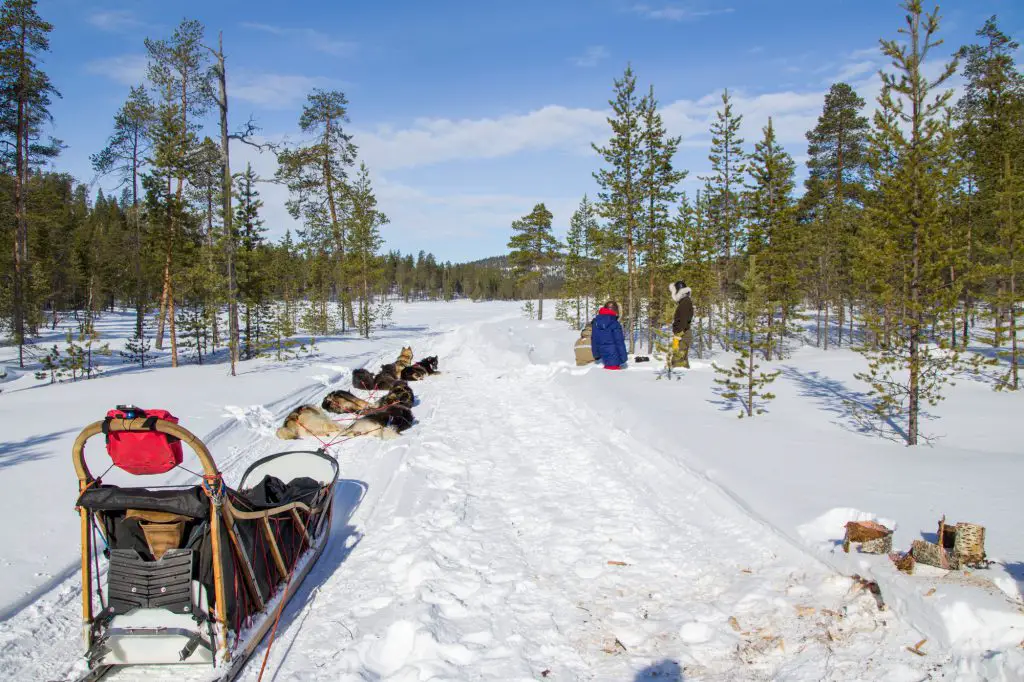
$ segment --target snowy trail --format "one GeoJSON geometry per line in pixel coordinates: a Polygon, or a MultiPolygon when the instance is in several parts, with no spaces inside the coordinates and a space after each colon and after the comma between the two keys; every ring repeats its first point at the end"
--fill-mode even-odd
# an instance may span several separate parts
{"type": "MultiPolygon", "coordinates": [[[[357,548],[316,589],[316,597],[294,610],[270,654],[271,680],[359,679],[418,680],[436,677],[463,679],[646,679],[685,673],[686,679],[925,679],[929,665],[903,649],[920,638],[842,578],[766,529],[713,487],[662,459],[637,441],[572,408],[539,368],[520,370],[474,326],[459,330],[447,340],[441,374],[417,385],[419,425],[395,446],[339,453],[345,475],[368,482],[367,496],[351,521],[361,534],[357,548]]],[[[259,666],[250,666],[243,679],[255,679],[259,666]]]]}
{"type": "MultiPolygon", "coordinates": [[[[9,679],[55,680],[72,679],[84,671],[81,644],[81,594],[79,573],[80,563],[76,560],[59,573],[59,579],[41,587],[5,609],[0,624],[0,668],[9,679]]],[[[350,387],[350,368],[336,365],[326,367],[309,382],[263,405],[224,406],[224,420],[200,438],[215,454],[218,466],[228,482],[235,482],[249,464],[264,456],[284,450],[284,443],[273,436],[282,416],[299,404],[319,403],[325,393],[336,387],[350,387]]],[[[325,565],[339,566],[351,547],[347,542],[354,530],[347,524],[349,516],[360,504],[366,486],[364,482],[345,479],[344,471],[336,491],[334,520],[331,543],[307,580],[296,601],[300,602],[309,595],[309,585],[324,572],[325,565]]],[[[387,348],[371,353],[359,353],[339,359],[354,367],[365,364],[372,367],[392,358],[405,340],[391,342],[387,348]]],[[[145,668],[147,680],[182,680],[182,671],[145,668]]],[[[186,483],[191,482],[190,474],[176,470],[165,482],[186,483]]],[[[355,450],[379,447],[378,441],[360,442],[349,443],[355,450]]],[[[433,332],[410,339],[415,344],[424,344],[437,333],[433,332]]],[[[117,679],[133,679],[131,674],[122,673],[117,679]]],[[[75,546],[67,554],[73,558],[79,551],[75,546]]],[[[75,514],[70,506],[67,513],[75,514]]]]}

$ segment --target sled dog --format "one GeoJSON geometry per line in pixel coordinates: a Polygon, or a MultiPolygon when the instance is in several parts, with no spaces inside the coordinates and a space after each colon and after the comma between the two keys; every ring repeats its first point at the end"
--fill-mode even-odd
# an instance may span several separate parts
{"type": "Polygon", "coordinates": [[[390,377],[395,380],[400,380],[400,370],[394,362],[381,365],[378,377],[383,376],[390,377]]]}
{"type": "Polygon", "coordinates": [[[413,352],[412,347],[403,347],[395,363],[397,370],[400,372],[409,366],[413,364],[413,352]]]}
{"type": "Polygon", "coordinates": [[[354,388],[365,390],[374,390],[374,374],[368,370],[363,368],[359,368],[352,371],[352,384],[354,388]]]}
{"type": "Polygon", "coordinates": [[[425,367],[424,367],[418,363],[404,368],[401,373],[402,380],[407,381],[419,381],[425,378],[429,373],[425,367]]]}
{"type": "Polygon", "coordinates": [[[413,424],[415,420],[412,412],[409,408],[399,404],[392,404],[361,417],[359,421],[367,420],[372,421],[383,427],[391,428],[398,433],[400,433],[410,428],[413,424]]]}
{"type": "Polygon", "coordinates": [[[342,436],[349,437],[354,437],[367,435],[378,437],[384,440],[390,440],[399,437],[399,431],[394,426],[389,424],[387,418],[379,413],[374,413],[369,415],[363,416],[357,419],[340,432],[342,436]]]}
{"type": "Polygon", "coordinates": [[[277,431],[276,436],[281,439],[298,439],[308,435],[320,437],[341,433],[341,428],[318,408],[312,405],[302,405],[294,410],[285,418],[284,423],[277,431]]]}
{"type": "Polygon", "coordinates": [[[413,391],[405,381],[397,381],[390,389],[387,394],[380,398],[377,403],[380,407],[394,404],[398,404],[410,408],[413,406],[415,398],[413,391]]]}
{"type": "Polygon", "coordinates": [[[345,390],[335,390],[328,394],[323,400],[321,406],[326,411],[338,414],[351,413],[361,413],[372,407],[371,403],[356,396],[350,392],[345,390]]]}
{"type": "Polygon", "coordinates": [[[416,381],[421,380],[429,375],[438,373],[438,361],[437,356],[429,356],[402,370],[401,379],[408,381],[416,381]]]}

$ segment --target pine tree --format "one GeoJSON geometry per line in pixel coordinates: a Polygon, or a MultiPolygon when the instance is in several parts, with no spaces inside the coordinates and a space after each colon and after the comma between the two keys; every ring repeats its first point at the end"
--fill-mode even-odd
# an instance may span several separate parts
{"type": "Polygon", "coordinates": [[[1006,221],[996,215],[1005,210],[1004,191],[1014,174],[1018,172],[1019,159],[1024,152],[1024,78],[1014,64],[1014,55],[1020,45],[999,30],[995,17],[990,17],[977,33],[984,43],[962,47],[957,54],[964,63],[965,93],[956,106],[960,156],[964,159],[968,181],[964,201],[966,205],[963,280],[963,329],[961,341],[965,349],[969,338],[969,324],[975,298],[992,291],[997,299],[987,301],[997,315],[993,345],[1001,346],[1007,311],[1005,297],[1007,281],[991,281],[991,266],[1006,262],[990,252],[993,245],[998,252],[1004,242],[1006,221]]]}
{"type": "Polygon", "coordinates": [[[380,233],[380,228],[389,222],[387,216],[377,209],[377,201],[373,191],[367,167],[361,162],[357,176],[350,192],[351,211],[347,231],[347,251],[355,281],[359,283],[359,312],[358,323],[360,334],[365,338],[369,338],[371,327],[374,321],[374,311],[372,307],[372,289],[380,274],[380,262],[378,253],[383,243],[380,233]]]}
{"type": "Polygon", "coordinates": [[[197,144],[196,121],[204,115],[210,104],[210,92],[206,59],[202,43],[204,28],[199,21],[185,19],[177,26],[169,40],[145,40],[148,57],[148,78],[160,96],[153,132],[153,155],[149,162],[152,168],[148,184],[150,203],[158,206],[156,213],[164,219],[165,241],[165,257],[161,298],[155,346],[162,350],[165,319],[168,323],[171,347],[171,366],[177,367],[177,348],[174,306],[175,300],[173,276],[176,245],[184,219],[183,202],[184,186],[190,170],[190,157],[197,144]],[[176,181],[176,187],[172,196],[171,181],[176,181]]]}
{"type": "Polygon", "coordinates": [[[770,300],[768,318],[769,333],[765,343],[766,359],[770,361],[775,344],[782,341],[773,337],[777,310],[782,321],[781,329],[785,330],[786,320],[791,318],[799,301],[798,290],[798,242],[793,199],[795,164],[789,154],[778,145],[771,117],[763,130],[764,138],[755,145],[754,153],[750,156],[748,170],[752,180],[746,199],[748,210],[748,229],[746,251],[749,256],[763,255],[767,296],[770,300]]]}
{"type": "Polygon", "coordinates": [[[841,344],[843,329],[844,300],[849,302],[851,323],[853,316],[852,286],[848,276],[851,268],[849,256],[858,237],[856,230],[865,197],[864,175],[866,170],[868,121],[861,113],[865,103],[848,84],[840,82],[832,85],[826,96],[822,113],[814,129],[808,132],[808,177],[801,208],[812,229],[811,249],[815,257],[815,296],[818,312],[818,343],[827,350],[830,342],[830,313],[833,303],[839,310],[839,339],[841,344]],[[824,330],[819,316],[824,310],[824,330]]]}
{"type": "Polygon", "coordinates": [[[1008,370],[997,385],[997,389],[1020,390],[1019,375],[1020,354],[1018,334],[1017,309],[1024,301],[1024,287],[1019,286],[1020,275],[1024,261],[1024,169],[1013,167],[1008,153],[1004,155],[1003,180],[998,194],[999,208],[996,212],[997,226],[996,240],[991,250],[994,261],[991,272],[1001,284],[991,302],[1000,309],[1008,311],[1008,323],[1006,331],[1009,340],[1010,350],[999,354],[1009,362],[1008,370]]]}
{"type": "Polygon", "coordinates": [[[719,252],[717,273],[718,289],[723,297],[723,307],[727,304],[732,280],[732,257],[740,248],[742,238],[741,229],[742,206],[739,192],[746,169],[743,147],[744,140],[738,136],[743,116],[733,114],[732,102],[727,89],[722,94],[722,109],[716,112],[716,120],[711,126],[712,143],[709,158],[712,170],[707,187],[709,213],[718,243],[719,252]]]}
{"type": "Polygon", "coordinates": [[[515,268],[520,284],[538,283],[538,298],[537,319],[543,320],[544,281],[548,269],[554,262],[559,251],[559,244],[552,232],[552,215],[543,203],[535,205],[531,213],[512,223],[513,236],[509,240],[508,247],[511,251],[509,261],[515,268]]]}
{"type": "MultiPolygon", "coordinates": [[[[308,97],[299,121],[300,128],[304,134],[313,136],[314,140],[306,145],[282,151],[278,157],[277,180],[287,186],[291,195],[287,207],[292,216],[304,222],[302,237],[310,257],[327,262],[315,263],[320,311],[316,317],[326,319],[327,297],[338,276],[346,270],[346,215],[349,209],[346,199],[348,193],[347,172],[354,164],[356,149],[344,127],[348,120],[348,102],[343,92],[315,89],[308,97]]],[[[342,325],[356,326],[351,297],[351,286],[341,281],[342,325]]]]}
{"type": "Polygon", "coordinates": [[[263,203],[255,186],[257,178],[251,164],[247,164],[245,172],[237,175],[235,179],[235,190],[238,201],[234,221],[239,238],[239,250],[235,258],[240,301],[245,305],[244,322],[244,342],[241,349],[241,359],[250,359],[255,356],[259,339],[254,337],[254,322],[258,329],[261,308],[267,304],[266,277],[263,271],[265,264],[262,249],[266,229],[259,215],[263,203]]]}
{"type": "Polygon", "coordinates": [[[119,353],[124,363],[140,364],[142,368],[145,368],[147,362],[152,362],[153,356],[150,351],[151,345],[151,340],[146,333],[145,324],[141,330],[136,329],[136,331],[132,338],[126,341],[124,349],[119,353]]]}
{"type": "Polygon", "coordinates": [[[614,82],[614,99],[609,101],[614,116],[607,119],[612,129],[612,136],[605,147],[591,145],[609,167],[598,171],[594,177],[601,189],[596,206],[598,214],[609,222],[597,244],[602,254],[602,281],[611,284],[614,277],[613,272],[624,259],[626,269],[624,318],[630,353],[635,351],[636,284],[639,233],[643,220],[643,201],[644,191],[641,117],[643,113],[636,92],[636,77],[628,65],[622,77],[614,82]]]}
{"type": "Polygon", "coordinates": [[[658,311],[665,307],[664,288],[657,286],[657,282],[663,279],[667,271],[669,208],[681,195],[676,186],[686,178],[688,172],[674,168],[673,161],[682,137],[668,137],[659,111],[652,86],[648,95],[641,101],[643,170],[641,175],[643,195],[643,221],[640,236],[640,245],[648,280],[647,304],[648,316],[648,353],[653,350],[655,328],[658,324],[658,311]]]}
{"type": "MultiPolygon", "coordinates": [[[[708,185],[706,180],[704,192],[698,191],[693,204],[684,196],[676,218],[670,226],[669,235],[670,248],[678,265],[677,276],[688,284],[692,290],[691,297],[695,312],[693,335],[697,357],[702,359],[705,349],[710,349],[713,332],[712,307],[716,299],[717,283],[716,261],[718,252],[712,224],[708,185]]],[[[670,313],[666,309],[664,321],[667,325],[670,313]]]]}
{"type": "Polygon", "coordinates": [[[934,405],[942,398],[941,391],[959,358],[941,347],[945,339],[937,334],[928,348],[926,315],[935,315],[941,323],[955,301],[951,302],[945,276],[947,266],[938,201],[945,179],[932,171],[948,153],[952,138],[944,112],[952,91],[931,95],[954,73],[956,62],[949,63],[935,79],[927,79],[921,68],[931,50],[942,42],[935,37],[939,24],[937,9],[928,15],[923,12],[920,0],[907,0],[907,27],[901,31],[908,36],[909,44],[883,39],[881,52],[892,60],[896,73],[883,73],[883,89],[875,122],[878,132],[875,142],[884,148],[877,156],[893,156],[892,174],[883,180],[883,191],[889,200],[877,207],[883,227],[890,233],[886,246],[898,252],[897,259],[906,264],[903,287],[895,293],[900,297],[899,316],[887,331],[889,342],[876,350],[862,349],[869,361],[869,371],[857,376],[869,383],[878,413],[889,416],[900,412],[907,418],[906,444],[917,445],[920,434],[919,422],[921,401],[934,405]]]}
{"type": "Polygon", "coordinates": [[[118,179],[117,188],[128,186],[130,193],[131,211],[129,215],[129,222],[133,233],[132,256],[134,275],[134,287],[133,296],[136,309],[136,336],[141,337],[146,305],[143,277],[142,224],[140,217],[139,177],[150,149],[149,133],[155,117],[155,108],[146,90],[140,86],[131,88],[128,98],[115,115],[113,132],[102,150],[90,157],[95,172],[105,175],[114,174],[118,179]]]}
{"type": "Polygon", "coordinates": [[[590,320],[590,299],[595,289],[594,276],[593,244],[594,236],[598,229],[593,207],[585,194],[579,206],[572,216],[566,238],[565,277],[565,294],[575,302],[575,327],[580,330],[584,319],[590,320]]]}
{"type": "Polygon", "coordinates": [[[10,168],[10,149],[14,148],[14,257],[12,277],[11,329],[19,350],[19,366],[24,367],[23,347],[26,341],[27,293],[32,287],[28,245],[29,233],[26,197],[33,158],[52,158],[60,152],[60,142],[52,140],[49,144],[32,143],[38,139],[43,124],[49,120],[50,97],[60,95],[38,64],[41,54],[49,50],[49,34],[53,27],[36,13],[36,0],[5,0],[0,12],[0,111],[0,136],[6,144],[5,165],[10,168]]]}
{"type": "Polygon", "coordinates": [[[735,323],[737,336],[735,347],[739,354],[734,365],[730,368],[721,367],[713,363],[713,368],[723,378],[715,379],[716,383],[723,387],[720,394],[723,398],[740,402],[742,407],[739,417],[752,416],[765,413],[763,403],[776,398],[767,388],[779,375],[781,371],[763,372],[757,358],[758,354],[767,355],[770,345],[773,325],[767,287],[758,264],[758,256],[749,257],[746,274],[739,284],[742,293],[738,311],[738,317],[735,323]]]}

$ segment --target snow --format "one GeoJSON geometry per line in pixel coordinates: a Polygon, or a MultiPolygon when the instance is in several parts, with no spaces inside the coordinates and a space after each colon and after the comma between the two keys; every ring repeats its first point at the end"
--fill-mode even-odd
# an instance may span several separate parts
{"type": "MultiPolygon", "coordinates": [[[[1024,473],[1017,435],[1005,428],[1022,406],[1017,396],[994,393],[982,382],[960,381],[926,427],[948,434],[931,446],[913,449],[858,431],[844,412],[842,399],[855,399],[862,359],[848,351],[799,350],[782,365],[768,414],[743,421],[714,394],[710,359],[696,360],[680,381],[655,381],[656,363],[637,364],[620,373],[573,365],[572,345],[578,334],[561,322],[524,320],[516,303],[396,305],[397,326],[361,341],[347,336],[318,341],[319,355],[295,363],[245,362],[241,377],[227,377],[225,364],[115,372],[91,382],[35,387],[33,377],[12,372],[0,396],[0,416],[9,441],[0,447],[6,518],[32,518],[31,531],[11,522],[0,528],[6,551],[0,569],[0,666],[13,679],[57,679],[80,667],[75,478],[68,455],[76,431],[122,401],[169,409],[207,442],[232,483],[253,459],[292,446],[273,437],[277,422],[296,404],[319,401],[330,388],[349,388],[351,368],[389,360],[406,344],[419,356],[439,354],[442,373],[415,384],[417,425],[393,442],[358,438],[331,449],[341,465],[331,542],[284,613],[268,661],[268,677],[276,680],[577,679],[948,679],[1022,679],[1024,620],[1020,591],[1024,540],[1015,529],[1020,507],[1015,485],[1024,473]],[[887,557],[843,552],[839,542],[847,520],[875,520],[894,529],[897,549],[932,531],[939,516],[985,524],[992,568],[961,573],[919,568],[913,577],[899,574],[887,557]],[[887,610],[847,577],[854,574],[879,582],[887,610]],[[906,650],[922,640],[923,657],[906,650]]],[[[239,679],[256,680],[265,643],[239,679]]],[[[103,325],[130,327],[127,316],[104,317],[103,325]]],[[[90,460],[102,471],[99,446],[90,460]]]]}

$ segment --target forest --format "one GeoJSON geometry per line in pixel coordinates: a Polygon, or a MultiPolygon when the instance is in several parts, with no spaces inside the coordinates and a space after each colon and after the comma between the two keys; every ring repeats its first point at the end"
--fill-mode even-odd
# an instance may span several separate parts
{"type": "Polygon", "coordinates": [[[878,47],[888,62],[877,101],[868,103],[847,82],[832,83],[807,142],[806,178],[798,188],[797,163],[778,141],[770,116],[756,141],[740,139],[741,121],[727,89],[710,128],[709,173],[697,178],[700,189],[689,194],[679,188],[690,173],[675,163],[680,140],[666,129],[653,84],[644,89],[630,65],[613,84],[607,139],[594,142],[596,195],[583,197],[567,225],[563,244],[555,235],[555,218],[542,202],[512,225],[509,255],[466,264],[442,263],[431,254],[382,252],[388,218],[378,205],[369,171],[349,130],[348,99],[342,91],[313,89],[296,118],[304,143],[274,145],[258,138],[258,122],[229,119],[229,82],[223,37],[186,18],[168,35],[144,39],[148,72],[110,119],[107,145],[91,154],[94,171],[118,188],[107,195],[57,168],[64,143],[51,136],[50,101],[59,94],[42,67],[53,25],[38,14],[36,0],[5,0],[0,11],[0,241],[0,330],[17,348],[20,366],[40,363],[52,373],[61,351],[34,343],[40,333],[70,315],[79,324],[60,361],[74,363],[102,346],[91,320],[117,308],[135,311],[135,337],[125,361],[145,363],[147,348],[169,350],[172,367],[226,348],[232,366],[265,353],[286,354],[297,334],[360,333],[391,323],[391,300],[528,298],[527,314],[543,317],[544,299],[553,299],[557,316],[580,328],[604,299],[621,300],[630,353],[662,349],[673,306],[665,284],[681,279],[692,289],[696,312],[692,352],[702,358],[722,349],[739,356],[722,381],[753,393],[772,379],[757,363],[781,359],[809,323],[814,343],[824,349],[848,346],[865,354],[874,416],[900,415],[908,421],[908,443],[917,443],[921,407],[941,400],[943,387],[960,371],[989,372],[997,389],[1019,390],[1019,282],[1024,236],[1024,82],[1015,59],[1020,47],[992,17],[977,29],[975,44],[942,48],[941,16],[914,0],[899,6],[904,19],[878,47]],[[261,214],[260,185],[272,182],[288,188],[287,209],[302,227],[272,242],[261,214]],[[231,165],[230,151],[237,144],[256,145],[278,159],[273,178],[231,165]]]}
{"type": "Polygon", "coordinates": [[[87,353],[103,347],[92,322],[96,315],[120,307],[135,310],[135,334],[127,360],[144,363],[149,349],[169,350],[172,367],[227,348],[233,372],[237,363],[271,351],[280,357],[299,329],[312,336],[351,331],[367,337],[372,327],[390,323],[390,299],[512,298],[519,294],[515,281],[499,264],[439,262],[433,254],[382,253],[381,229],[389,221],[377,204],[367,167],[358,161],[358,144],[346,130],[348,102],[344,92],[319,90],[310,92],[296,122],[308,142],[290,146],[261,145],[256,122],[228,120],[230,90],[222,36],[212,36],[198,20],[183,20],[169,36],[146,38],[147,81],[132,87],[109,123],[108,143],[90,156],[96,174],[116,185],[116,193],[90,192],[88,183],[56,170],[64,144],[50,135],[52,99],[60,95],[42,66],[53,25],[38,14],[36,0],[6,0],[0,10],[0,142],[0,238],[4,245],[0,259],[0,331],[19,347],[19,365],[41,363],[53,375],[60,357],[64,371],[89,373],[87,353]],[[288,210],[303,227],[272,242],[261,214],[260,184],[279,183],[289,188],[288,210]],[[231,166],[231,143],[255,144],[278,158],[275,177],[258,177],[251,167],[231,166]],[[63,350],[36,347],[33,338],[71,315],[80,329],[63,350]]]}
{"type": "Polygon", "coordinates": [[[528,282],[556,262],[562,263],[566,288],[557,315],[580,326],[608,298],[620,300],[629,353],[662,349],[674,306],[666,284],[682,279],[692,290],[694,309],[693,350],[699,358],[720,350],[737,353],[736,366],[716,367],[729,394],[745,393],[746,413],[753,416],[757,395],[771,399],[766,387],[778,372],[762,371],[760,363],[778,360],[788,352],[788,342],[810,329],[812,342],[821,348],[851,347],[865,355],[868,369],[857,376],[870,387],[868,405],[847,405],[867,418],[899,419],[906,424],[907,444],[918,444],[921,410],[942,399],[943,388],[960,373],[987,373],[998,390],[1019,390],[1019,307],[1024,297],[1017,275],[1024,263],[1024,82],[1015,60],[1020,45],[1002,31],[993,15],[976,31],[977,43],[961,46],[947,62],[936,56],[942,41],[938,8],[927,13],[919,0],[903,3],[904,23],[878,45],[887,62],[878,99],[871,107],[847,82],[831,84],[815,127],[807,132],[807,179],[798,193],[794,158],[778,143],[771,117],[761,123],[761,136],[751,144],[740,137],[741,118],[725,90],[710,130],[710,173],[699,178],[700,189],[689,196],[678,188],[689,172],[673,163],[681,140],[666,131],[653,86],[642,88],[630,67],[614,82],[608,140],[592,145],[603,163],[593,176],[601,190],[595,198],[584,196],[570,221],[565,245],[558,243],[551,230],[552,216],[542,202],[514,225],[510,245],[520,277],[528,282]]]}

